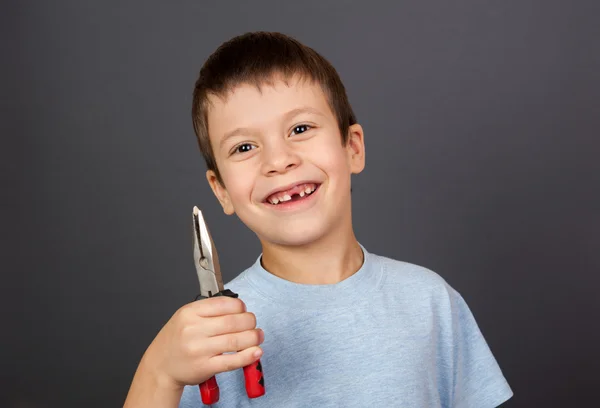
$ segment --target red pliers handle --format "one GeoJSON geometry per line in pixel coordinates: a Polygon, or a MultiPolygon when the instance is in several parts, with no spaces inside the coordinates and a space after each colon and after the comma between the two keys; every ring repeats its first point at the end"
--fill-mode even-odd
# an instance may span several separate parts
{"type": "MultiPolygon", "coordinates": [[[[245,386],[247,394],[249,398],[256,398],[265,394],[264,379],[260,360],[258,360],[253,363],[243,368],[245,380],[245,386]]],[[[207,405],[213,404],[219,401],[220,393],[217,381],[214,375],[212,377],[199,385],[202,402],[207,405]]],[[[230,290],[226,289],[212,296],[225,296],[237,298],[239,296],[230,290]]]]}

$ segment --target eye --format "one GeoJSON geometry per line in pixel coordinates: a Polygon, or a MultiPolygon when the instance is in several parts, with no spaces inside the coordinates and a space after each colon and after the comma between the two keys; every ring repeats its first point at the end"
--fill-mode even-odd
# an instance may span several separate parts
{"type": "Polygon", "coordinates": [[[250,151],[255,148],[255,146],[249,143],[244,143],[240,145],[239,145],[233,150],[232,154],[241,153],[245,153],[250,151]]]}
{"type": "Polygon", "coordinates": [[[304,124],[300,125],[299,125],[293,128],[292,134],[299,134],[303,133],[307,131],[311,128],[311,126],[304,124]]]}

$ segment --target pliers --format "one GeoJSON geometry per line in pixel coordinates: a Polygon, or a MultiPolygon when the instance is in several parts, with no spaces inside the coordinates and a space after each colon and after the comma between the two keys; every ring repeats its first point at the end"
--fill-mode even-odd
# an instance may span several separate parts
{"type": "MultiPolygon", "coordinates": [[[[200,210],[195,206],[193,210],[194,245],[194,263],[196,268],[200,286],[200,295],[195,299],[219,296],[225,296],[237,298],[237,294],[228,289],[224,289],[218,258],[217,252],[207,226],[200,210]]],[[[249,398],[256,398],[265,394],[264,381],[260,359],[250,365],[243,368],[245,379],[245,387],[249,398]]],[[[208,405],[216,403],[219,399],[220,394],[218,385],[215,376],[214,376],[199,385],[202,402],[208,405]]]]}

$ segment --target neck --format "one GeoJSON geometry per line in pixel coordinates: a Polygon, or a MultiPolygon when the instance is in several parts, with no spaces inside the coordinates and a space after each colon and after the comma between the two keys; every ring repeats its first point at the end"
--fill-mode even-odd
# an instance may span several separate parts
{"type": "Polygon", "coordinates": [[[328,234],[319,241],[300,246],[283,246],[270,243],[262,242],[263,251],[262,258],[262,265],[264,269],[276,276],[295,283],[318,285],[325,284],[335,284],[349,277],[359,270],[364,260],[362,250],[353,232],[351,224],[346,230],[328,234]]]}

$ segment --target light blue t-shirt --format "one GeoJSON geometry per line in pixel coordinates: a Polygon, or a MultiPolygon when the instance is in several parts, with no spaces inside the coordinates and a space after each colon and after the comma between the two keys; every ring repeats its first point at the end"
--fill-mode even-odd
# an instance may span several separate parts
{"type": "MultiPolygon", "coordinates": [[[[309,285],[292,283],[269,273],[261,266],[260,259],[226,286],[238,294],[257,318],[257,326],[265,331],[262,362],[266,393],[261,398],[249,399],[245,392],[243,370],[221,373],[216,376],[220,389],[220,400],[212,407],[291,407],[420,407],[489,408],[496,407],[511,397],[512,392],[463,298],[437,274],[422,267],[371,254],[363,246],[364,264],[355,274],[337,284],[325,285],[309,285]]],[[[187,386],[180,401],[180,408],[202,407],[198,386],[187,386]]]]}

